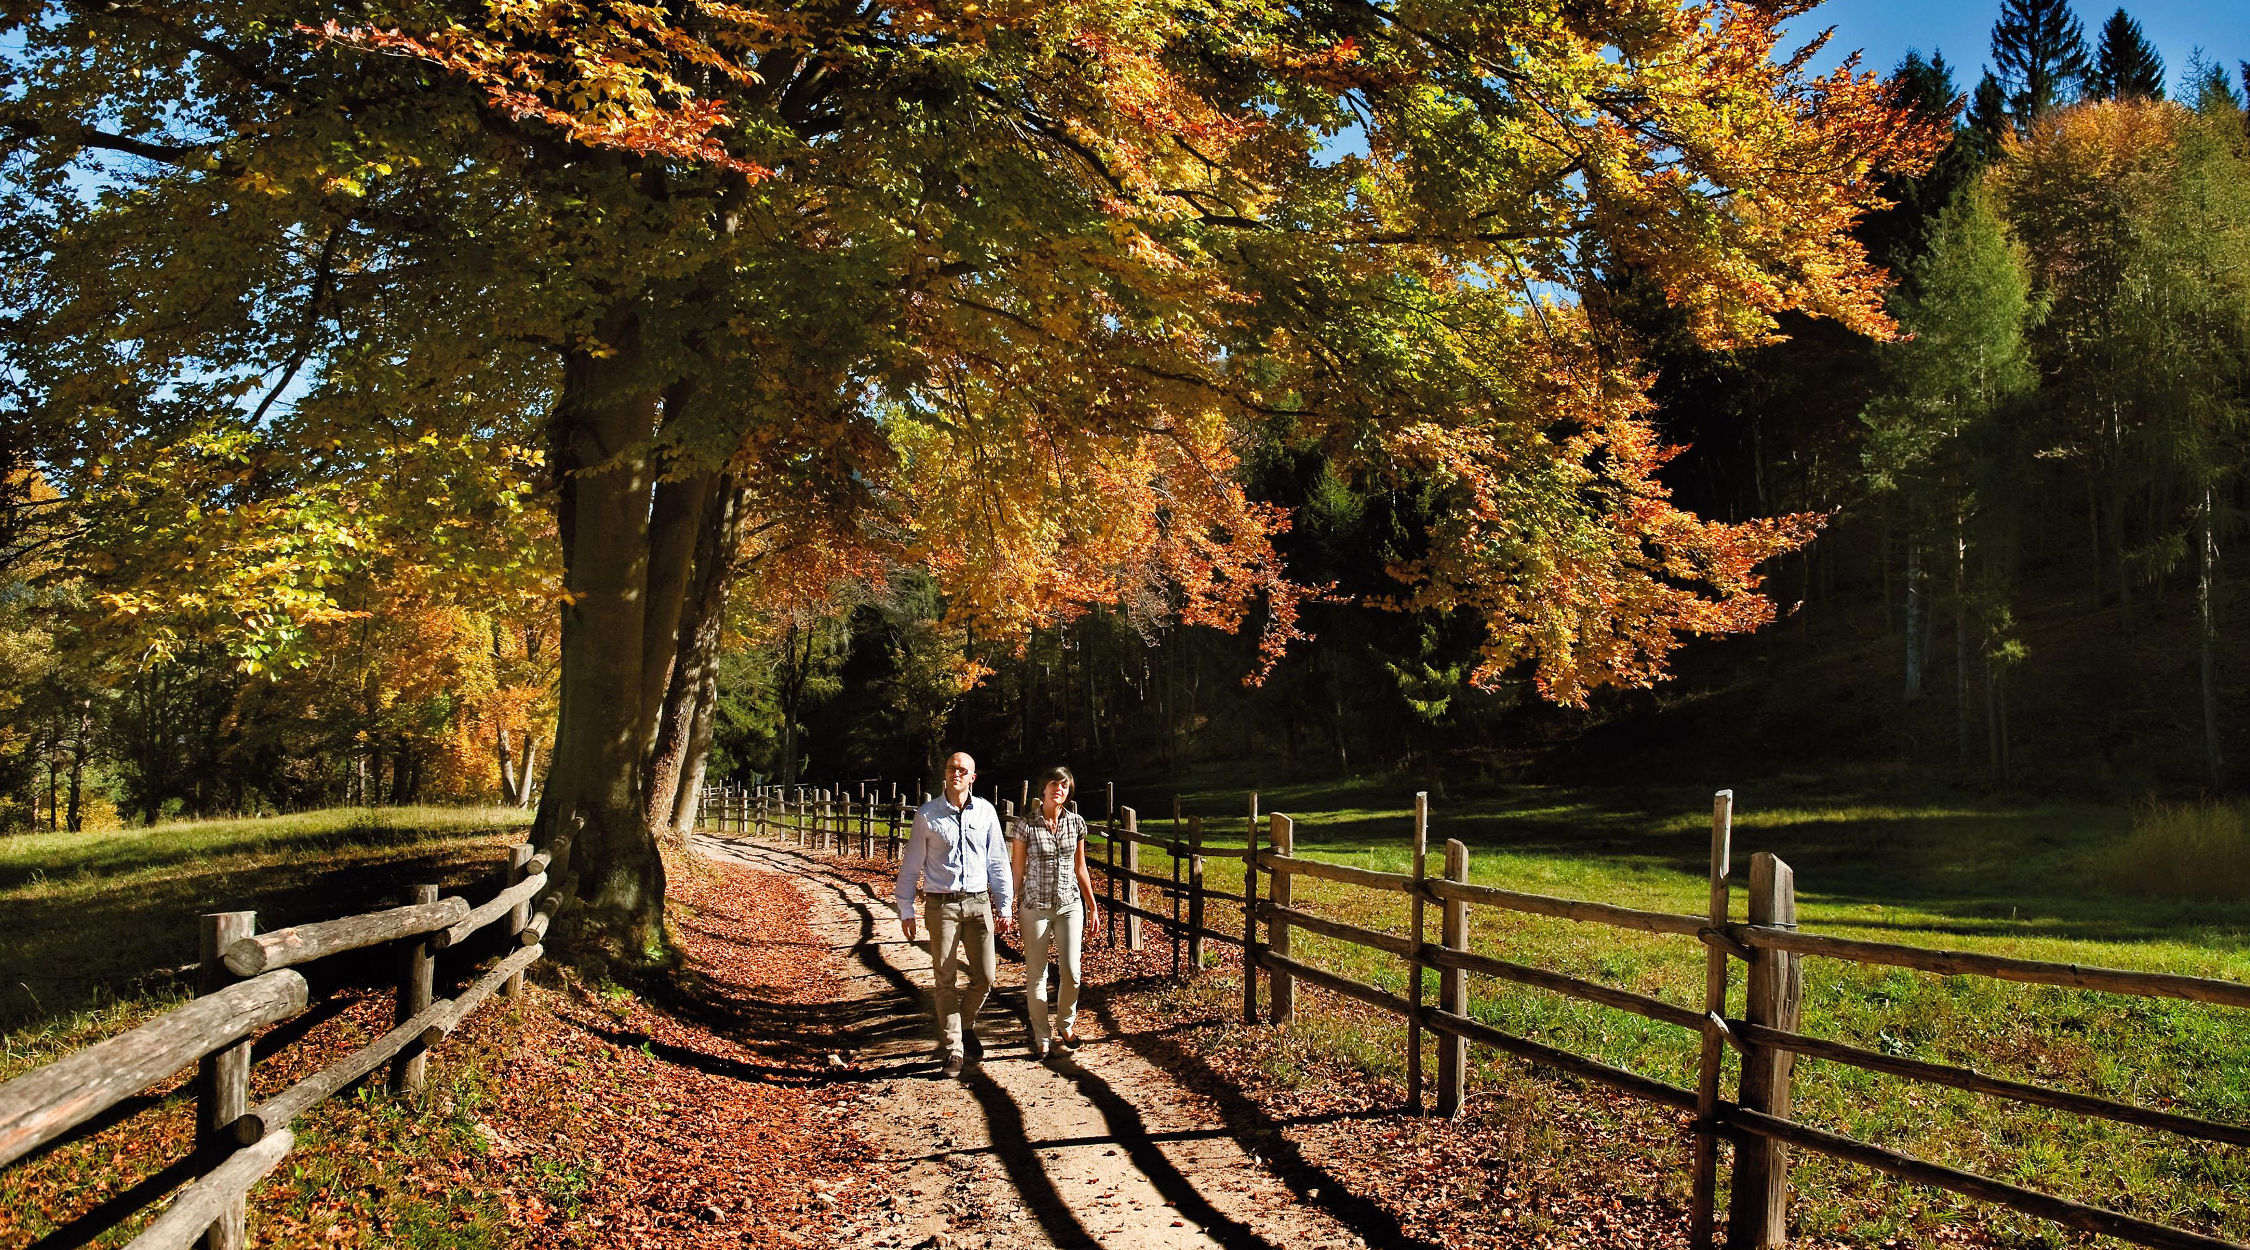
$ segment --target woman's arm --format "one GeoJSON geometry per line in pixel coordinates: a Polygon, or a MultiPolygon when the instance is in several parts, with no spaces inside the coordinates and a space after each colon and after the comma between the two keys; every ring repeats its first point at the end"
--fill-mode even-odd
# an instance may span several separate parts
{"type": "Polygon", "coordinates": [[[1016,898],[1020,901],[1024,895],[1024,884],[1027,856],[1026,842],[1019,838],[1010,838],[1011,851],[1010,858],[1011,863],[1012,879],[1015,885],[1016,898]]]}
{"type": "Polygon", "coordinates": [[[1100,924],[1100,913],[1090,875],[1087,858],[1085,837],[1081,836],[1075,843],[1075,869],[1081,892],[1082,908],[1085,926],[1092,927],[1100,924]]]}

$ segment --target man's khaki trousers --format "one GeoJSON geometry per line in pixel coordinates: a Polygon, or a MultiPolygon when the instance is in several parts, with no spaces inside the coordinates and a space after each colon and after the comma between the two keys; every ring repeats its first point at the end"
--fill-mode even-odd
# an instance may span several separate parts
{"type": "Polygon", "coordinates": [[[995,946],[988,895],[978,894],[941,899],[925,895],[922,901],[923,922],[929,934],[935,974],[934,999],[943,1050],[949,1055],[963,1055],[963,1024],[973,1033],[975,1020],[990,991],[996,971],[995,946]],[[965,990],[956,986],[956,976],[965,969],[969,981],[965,990]]]}

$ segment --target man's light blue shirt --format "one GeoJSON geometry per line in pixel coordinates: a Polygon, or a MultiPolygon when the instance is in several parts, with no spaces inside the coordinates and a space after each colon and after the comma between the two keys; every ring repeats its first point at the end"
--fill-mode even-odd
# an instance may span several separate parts
{"type": "Polygon", "coordinates": [[[942,794],[917,809],[911,835],[902,854],[895,899],[901,918],[919,918],[915,906],[918,892],[988,892],[995,920],[1012,916],[1014,899],[1009,852],[996,810],[987,802],[972,795],[965,808],[956,807],[942,794]]]}

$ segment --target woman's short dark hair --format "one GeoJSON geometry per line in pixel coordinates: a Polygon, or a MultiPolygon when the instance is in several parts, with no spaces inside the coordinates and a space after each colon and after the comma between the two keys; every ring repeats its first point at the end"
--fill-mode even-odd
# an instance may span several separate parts
{"type": "Polygon", "coordinates": [[[1066,785],[1066,793],[1075,793],[1075,779],[1071,771],[1065,766],[1058,765],[1048,769],[1041,777],[1040,788],[1043,789],[1048,782],[1061,781],[1066,785]]]}

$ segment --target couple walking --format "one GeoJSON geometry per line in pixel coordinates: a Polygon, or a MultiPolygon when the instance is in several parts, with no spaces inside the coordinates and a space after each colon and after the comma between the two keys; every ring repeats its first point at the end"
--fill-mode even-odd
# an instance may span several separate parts
{"type": "Polygon", "coordinates": [[[1078,1047],[1074,1026],[1080,980],[1079,959],[1083,932],[1100,921],[1085,855],[1086,822],[1067,806],[1075,781],[1068,768],[1054,767],[1043,776],[1039,802],[1011,822],[1004,835],[994,805],[974,797],[975,761],[959,751],[948,758],[942,793],[918,809],[900,865],[895,897],[905,939],[916,940],[918,918],[927,927],[935,974],[935,1008],[941,1035],[939,1054],[947,1077],[959,1077],[967,1058],[965,1042],[974,1038],[975,1020],[991,988],[996,970],[995,935],[1022,930],[1032,1051],[1041,1059],[1078,1047]],[[1056,1022],[1050,1027],[1046,983],[1050,954],[1058,965],[1061,985],[1056,1022]],[[969,980],[965,990],[955,983],[963,971],[969,980]]]}

